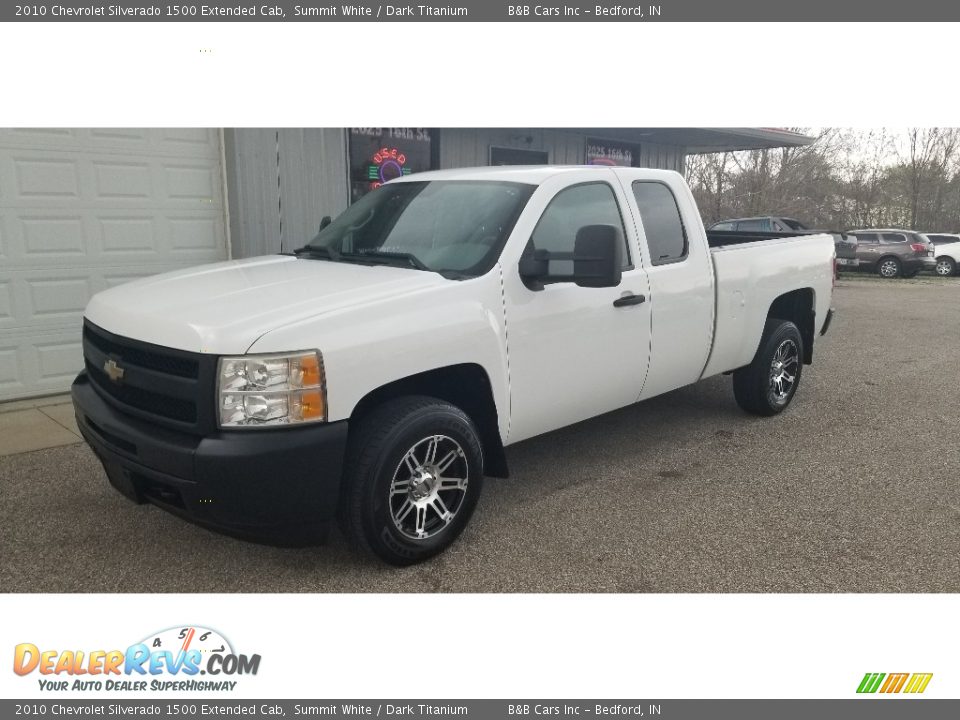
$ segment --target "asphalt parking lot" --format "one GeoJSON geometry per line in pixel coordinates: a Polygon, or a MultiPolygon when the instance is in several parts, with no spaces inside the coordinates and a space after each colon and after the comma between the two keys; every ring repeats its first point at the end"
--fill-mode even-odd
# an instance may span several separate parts
{"type": "Polygon", "coordinates": [[[91,452],[80,444],[0,458],[0,590],[10,592],[419,592],[423,591],[510,592],[960,592],[960,279],[895,281],[851,278],[840,281],[834,298],[838,314],[828,336],[817,345],[815,364],[805,369],[798,395],[788,412],[771,420],[746,416],[735,405],[728,377],[714,378],[667,395],[509,448],[510,480],[489,480],[471,525],[450,552],[424,565],[398,570],[352,554],[337,533],[326,546],[296,550],[261,546],[209,533],[150,506],[134,506],[112,489],[91,452]]]}

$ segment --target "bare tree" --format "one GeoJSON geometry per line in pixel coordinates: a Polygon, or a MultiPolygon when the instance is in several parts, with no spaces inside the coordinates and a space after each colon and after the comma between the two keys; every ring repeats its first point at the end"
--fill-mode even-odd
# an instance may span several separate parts
{"type": "Polygon", "coordinates": [[[923,206],[932,200],[934,205],[940,205],[942,188],[942,180],[948,169],[955,160],[960,134],[956,128],[909,128],[906,132],[906,150],[902,155],[909,195],[909,223],[912,228],[917,227],[922,217],[923,206]]]}
{"type": "Polygon", "coordinates": [[[807,146],[692,156],[687,162],[688,179],[707,222],[711,223],[725,218],[754,215],[792,215],[812,226],[836,229],[859,227],[902,226],[923,230],[960,231],[960,128],[914,128],[903,131],[825,128],[816,132],[815,141],[807,146]]]}

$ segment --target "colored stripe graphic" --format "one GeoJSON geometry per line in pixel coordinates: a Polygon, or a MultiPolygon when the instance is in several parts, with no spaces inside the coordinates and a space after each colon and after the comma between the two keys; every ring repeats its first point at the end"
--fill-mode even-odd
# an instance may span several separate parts
{"type": "Polygon", "coordinates": [[[876,692],[885,676],[885,673],[871,673],[867,672],[856,691],[858,693],[872,693],[876,692]]]}
{"type": "Polygon", "coordinates": [[[907,680],[909,673],[890,673],[880,690],[881,693],[899,693],[907,680]]]}
{"type": "Polygon", "coordinates": [[[906,693],[923,693],[932,678],[933,674],[931,673],[914,673],[904,691],[906,693]]]}
{"type": "Polygon", "coordinates": [[[867,672],[864,676],[856,691],[858,693],[867,694],[879,692],[883,694],[896,694],[900,692],[914,694],[923,693],[933,677],[933,673],[892,673],[888,675],[883,673],[871,673],[867,672]]]}

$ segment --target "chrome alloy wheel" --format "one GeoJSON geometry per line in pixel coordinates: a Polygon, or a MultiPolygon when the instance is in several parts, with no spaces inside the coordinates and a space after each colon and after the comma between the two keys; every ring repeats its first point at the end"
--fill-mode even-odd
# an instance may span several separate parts
{"type": "Polygon", "coordinates": [[[390,513],[395,526],[404,536],[417,540],[424,540],[436,535],[449,525],[462,505],[467,492],[469,469],[465,453],[459,443],[445,435],[433,435],[417,442],[404,456],[396,468],[390,487],[390,513]]]}
{"type": "Polygon", "coordinates": [[[953,274],[954,268],[953,262],[946,258],[938,259],[935,269],[937,274],[943,277],[949,276],[953,274]]]}
{"type": "Polygon", "coordinates": [[[879,274],[885,278],[894,278],[898,273],[898,263],[894,260],[886,260],[879,266],[879,274]]]}
{"type": "Polygon", "coordinates": [[[787,401],[795,385],[799,362],[799,349],[793,340],[787,339],[779,345],[773,357],[770,372],[769,397],[775,404],[782,405],[787,401]]]}

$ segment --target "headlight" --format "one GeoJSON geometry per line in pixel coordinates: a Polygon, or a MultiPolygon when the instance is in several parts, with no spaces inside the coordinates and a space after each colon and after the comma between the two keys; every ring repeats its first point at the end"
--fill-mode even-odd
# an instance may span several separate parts
{"type": "Polygon", "coordinates": [[[238,427],[248,428],[324,421],[326,417],[325,378],[321,354],[315,351],[280,355],[254,355],[221,358],[219,363],[217,397],[220,426],[225,428],[238,427]]]}

